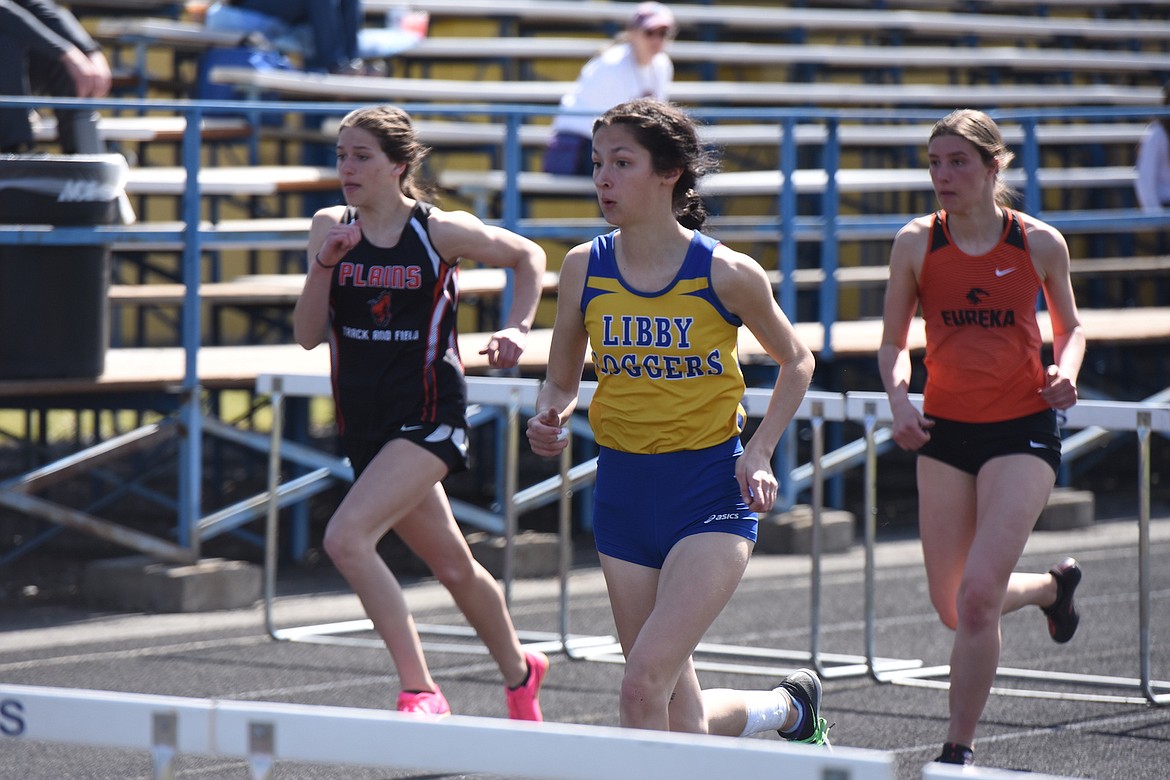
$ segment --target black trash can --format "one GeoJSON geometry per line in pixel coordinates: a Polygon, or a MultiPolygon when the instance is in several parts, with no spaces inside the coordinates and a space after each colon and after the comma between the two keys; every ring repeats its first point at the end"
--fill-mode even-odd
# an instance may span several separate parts
{"type": "MultiPolygon", "coordinates": [[[[110,245],[72,246],[0,246],[0,379],[91,378],[103,374],[109,338],[108,290],[110,275],[110,245]]],[[[0,156],[0,224],[18,225],[91,226],[121,223],[121,204],[128,168],[124,158],[115,154],[95,155],[64,155],[0,156]]]]}

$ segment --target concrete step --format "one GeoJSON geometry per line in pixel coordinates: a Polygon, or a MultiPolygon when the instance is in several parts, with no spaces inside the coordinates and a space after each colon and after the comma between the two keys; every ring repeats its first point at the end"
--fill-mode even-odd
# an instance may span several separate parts
{"type": "MultiPolygon", "coordinates": [[[[791,554],[810,554],[812,549],[813,511],[811,505],[796,505],[787,511],[773,513],[760,520],[758,538],[755,550],[762,553],[791,554]]],[[[847,511],[827,508],[821,510],[821,553],[831,553],[847,551],[854,544],[855,532],[855,519],[853,513],[847,511]]]]}
{"type": "Polygon", "coordinates": [[[250,607],[260,599],[262,592],[262,568],[246,562],[214,558],[201,560],[193,564],[161,563],[146,556],[130,556],[96,561],[87,565],[82,575],[82,589],[87,602],[92,606],[120,611],[152,613],[182,613],[211,611],[250,607]]]}
{"type": "Polygon", "coordinates": [[[1093,525],[1096,520],[1095,496],[1092,491],[1058,487],[1053,489],[1046,507],[1042,512],[1035,527],[1037,531],[1056,531],[1087,527],[1093,525]]]}
{"type": "MultiPolygon", "coordinates": [[[[559,547],[557,534],[525,531],[516,535],[513,540],[513,569],[512,574],[514,578],[535,578],[554,577],[558,575],[559,547]]],[[[503,537],[481,532],[473,532],[466,537],[475,558],[497,579],[502,579],[505,546],[503,537]]]]}

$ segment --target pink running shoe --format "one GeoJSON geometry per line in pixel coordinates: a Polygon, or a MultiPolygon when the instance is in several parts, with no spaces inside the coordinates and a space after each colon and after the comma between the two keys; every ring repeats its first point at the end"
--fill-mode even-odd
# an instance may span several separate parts
{"type": "Polygon", "coordinates": [[[517,689],[505,688],[509,719],[542,722],[543,718],[538,698],[541,685],[549,667],[549,660],[542,652],[524,652],[529,671],[527,681],[517,689]]]}
{"type": "Polygon", "coordinates": [[[403,691],[399,693],[396,710],[399,712],[429,716],[437,719],[451,714],[451,710],[447,701],[436,684],[435,692],[419,692],[419,693],[403,691]]]}

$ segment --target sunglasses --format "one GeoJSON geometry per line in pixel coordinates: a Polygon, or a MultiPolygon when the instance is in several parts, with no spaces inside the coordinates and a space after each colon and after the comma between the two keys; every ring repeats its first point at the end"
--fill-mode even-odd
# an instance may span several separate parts
{"type": "Polygon", "coordinates": [[[643,29],[642,32],[646,37],[657,38],[668,38],[672,37],[672,31],[666,27],[658,27],[660,28],[648,29],[643,29]]]}

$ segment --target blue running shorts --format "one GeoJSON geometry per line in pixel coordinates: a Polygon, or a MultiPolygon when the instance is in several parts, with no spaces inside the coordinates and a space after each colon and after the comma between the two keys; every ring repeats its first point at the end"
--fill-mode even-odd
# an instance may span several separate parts
{"type": "Polygon", "coordinates": [[[1058,475],[1061,461],[1061,440],[1055,411],[1047,410],[1032,415],[994,423],[967,423],[932,417],[936,425],[930,429],[930,441],[918,450],[918,454],[930,457],[974,475],[992,458],[1013,454],[1032,454],[1044,460],[1058,475]]]}
{"type": "Polygon", "coordinates": [[[735,475],[736,460],[743,451],[739,437],[734,437],[727,442],[704,449],[658,454],[633,454],[600,447],[595,488],[594,532],[597,551],[608,556],[651,568],[660,568],[671,549],[682,538],[696,533],[721,532],[736,534],[756,542],[758,524],[757,515],[743,503],[735,475]]]}

